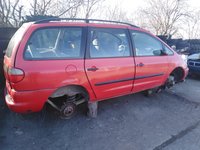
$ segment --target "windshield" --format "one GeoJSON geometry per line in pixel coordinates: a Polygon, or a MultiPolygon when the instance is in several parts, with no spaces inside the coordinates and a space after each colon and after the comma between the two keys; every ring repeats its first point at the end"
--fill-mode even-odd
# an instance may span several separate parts
{"type": "Polygon", "coordinates": [[[17,44],[19,43],[22,38],[24,34],[24,32],[29,24],[27,23],[28,24],[23,24],[15,33],[9,42],[8,46],[6,50],[6,55],[7,57],[11,57],[12,52],[14,48],[16,45],[17,44]]]}

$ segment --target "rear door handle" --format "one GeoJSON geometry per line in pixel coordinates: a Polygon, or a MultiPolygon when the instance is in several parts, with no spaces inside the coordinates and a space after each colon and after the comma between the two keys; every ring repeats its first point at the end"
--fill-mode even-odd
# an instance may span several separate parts
{"type": "Polygon", "coordinates": [[[135,66],[139,67],[143,67],[145,65],[142,63],[140,63],[135,66]]]}
{"type": "Polygon", "coordinates": [[[93,71],[93,72],[98,70],[98,68],[94,66],[90,68],[87,68],[87,71],[93,71]]]}

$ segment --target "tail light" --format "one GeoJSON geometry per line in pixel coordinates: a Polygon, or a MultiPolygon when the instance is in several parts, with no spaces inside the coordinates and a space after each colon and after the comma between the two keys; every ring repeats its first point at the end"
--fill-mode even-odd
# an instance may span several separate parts
{"type": "Polygon", "coordinates": [[[23,70],[16,68],[8,68],[8,73],[9,81],[13,83],[16,83],[22,81],[25,75],[23,70]]]}

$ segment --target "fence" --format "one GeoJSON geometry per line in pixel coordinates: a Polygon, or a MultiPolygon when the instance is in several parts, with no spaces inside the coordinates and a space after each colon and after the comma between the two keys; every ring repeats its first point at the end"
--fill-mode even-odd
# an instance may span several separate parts
{"type": "Polygon", "coordinates": [[[183,51],[188,54],[191,54],[200,52],[200,39],[185,39],[187,40],[179,39],[171,39],[169,36],[169,38],[166,36],[157,36],[165,42],[170,46],[174,46],[172,45],[176,46],[176,50],[179,51],[183,51]]]}

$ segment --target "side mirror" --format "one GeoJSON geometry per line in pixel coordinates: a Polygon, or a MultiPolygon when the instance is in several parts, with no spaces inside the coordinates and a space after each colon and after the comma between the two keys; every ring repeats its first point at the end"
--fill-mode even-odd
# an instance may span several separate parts
{"type": "Polygon", "coordinates": [[[167,55],[165,51],[161,50],[154,50],[153,53],[155,56],[166,56],[167,55]]]}
{"type": "Polygon", "coordinates": [[[154,56],[161,56],[162,54],[162,50],[154,50],[153,52],[154,56]]]}

